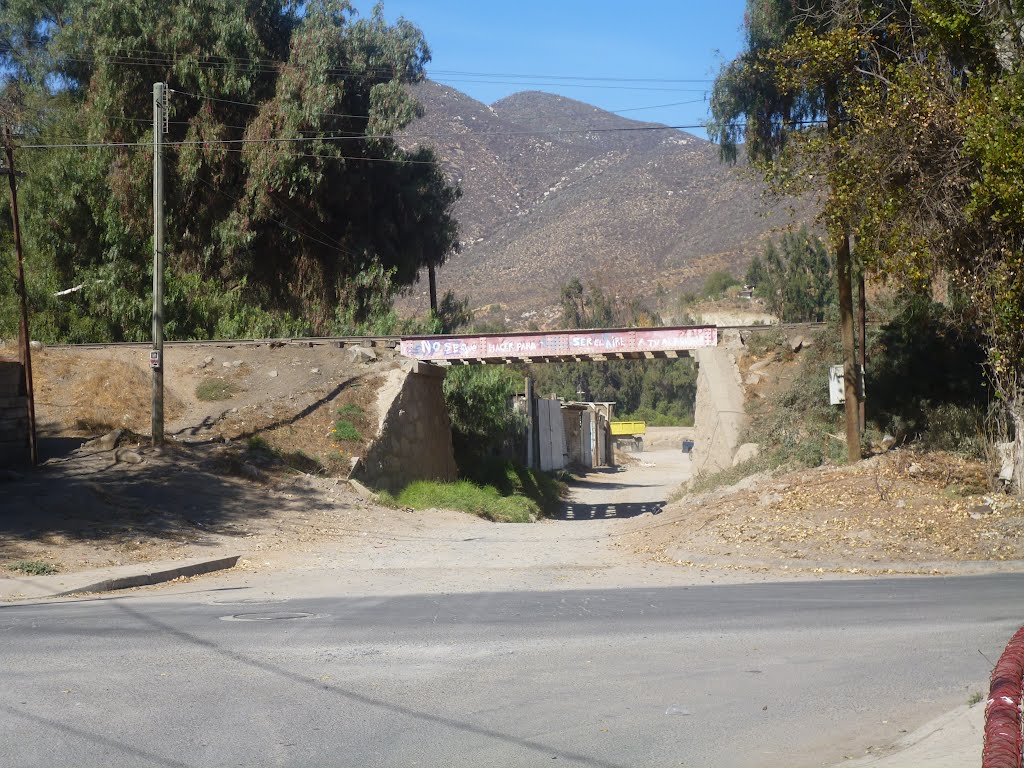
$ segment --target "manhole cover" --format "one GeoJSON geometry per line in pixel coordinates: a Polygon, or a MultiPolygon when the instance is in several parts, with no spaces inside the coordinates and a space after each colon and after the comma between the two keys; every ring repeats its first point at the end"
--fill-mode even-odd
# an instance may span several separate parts
{"type": "Polygon", "coordinates": [[[271,612],[254,612],[242,613],[219,617],[223,620],[228,621],[276,621],[315,618],[314,614],[303,612],[271,612]]]}

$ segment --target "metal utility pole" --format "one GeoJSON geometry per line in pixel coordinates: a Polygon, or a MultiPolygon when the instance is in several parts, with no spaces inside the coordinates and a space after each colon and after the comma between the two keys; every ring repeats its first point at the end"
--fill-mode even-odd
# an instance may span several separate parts
{"type": "Polygon", "coordinates": [[[150,364],[153,372],[152,387],[152,414],[151,429],[153,446],[160,446],[164,440],[164,385],[163,381],[164,365],[163,349],[164,335],[163,283],[164,262],[164,197],[163,134],[166,129],[167,112],[166,108],[167,88],[164,83],[153,83],[153,213],[154,219],[153,302],[152,325],[153,346],[150,356],[150,364]]]}
{"type": "Polygon", "coordinates": [[[23,252],[20,229],[20,220],[17,199],[16,171],[14,165],[14,151],[12,133],[10,126],[4,126],[4,141],[7,164],[6,172],[9,180],[12,212],[13,230],[17,260],[17,276],[20,307],[19,337],[20,354],[24,368],[24,378],[28,407],[28,433],[31,465],[36,465],[38,461],[34,404],[34,393],[31,363],[31,350],[28,320],[26,288],[23,263],[23,252]]]}

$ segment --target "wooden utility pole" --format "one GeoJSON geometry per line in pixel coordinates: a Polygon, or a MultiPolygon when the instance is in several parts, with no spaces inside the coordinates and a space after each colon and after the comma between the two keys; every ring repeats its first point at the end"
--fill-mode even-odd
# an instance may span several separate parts
{"type": "Polygon", "coordinates": [[[428,266],[428,276],[429,292],[430,310],[436,315],[438,311],[436,284],[436,272],[435,267],[431,262],[428,266]]]}
{"type": "Polygon", "coordinates": [[[164,176],[162,147],[166,116],[166,85],[162,83],[153,83],[153,205],[154,226],[153,245],[153,302],[152,325],[153,346],[150,357],[150,364],[153,372],[152,387],[152,408],[151,429],[153,446],[160,446],[164,440],[164,363],[163,350],[164,320],[163,297],[164,243],[164,176]]]}
{"type": "Polygon", "coordinates": [[[843,351],[844,375],[845,415],[848,461],[853,464],[861,459],[859,419],[859,406],[854,329],[852,284],[852,266],[848,235],[844,233],[836,242],[838,283],[838,297],[840,313],[840,328],[843,351]]]}
{"type": "MultiPolygon", "coordinates": [[[[861,460],[859,403],[854,330],[852,283],[852,257],[849,231],[844,221],[841,232],[835,233],[834,247],[836,255],[836,265],[841,338],[843,347],[845,415],[848,460],[851,464],[861,460]]],[[[828,85],[825,90],[825,103],[828,131],[834,135],[839,131],[838,97],[834,85],[828,85]]]]}
{"type": "Polygon", "coordinates": [[[859,350],[858,390],[859,398],[859,427],[861,435],[865,433],[866,426],[865,393],[862,383],[866,378],[866,304],[864,271],[862,266],[859,275],[858,318],[859,350]]]}
{"type": "Polygon", "coordinates": [[[28,434],[31,465],[37,465],[38,459],[34,403],[34,393],[31,360],[31,343],[28,320],[27,297],[23,263],[23,251],[20,228],[20,220],[17,199],[17,175],[14,164],[14,149],[12,132],[10,126],[4,126],[4,141],[7,164],[7,175],[9,179],[14,237],[17,263],[17,277],[20,308],[19,331],[19,350],[24,372],[24,380],[28,409],[28,434]]]}

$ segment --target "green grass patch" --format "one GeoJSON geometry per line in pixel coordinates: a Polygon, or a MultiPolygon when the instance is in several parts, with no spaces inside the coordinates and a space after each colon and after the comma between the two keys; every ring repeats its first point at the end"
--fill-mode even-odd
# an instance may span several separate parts
{"type": "Polygon", "coordinates": [[[530,469],[519,463],[494,457],[482,457],[471,463],[463,461],[460,465],[464,477],[478,485],[495,488],[499,494],[506,497],[523,496],[535,502],[541,514],[548,514],[555,511],[566,491],[565,483],[556,477],[536,469],[530,469]]]}
{"type": "Polygon", "coordinates": [[[28,575],[39,576],[56,574],[60,570],[55,566],[41,561],[29,560],[23,560],[7,564],[6,567],[10,570],[28,575]]]}
{"type": "Polygon", "coordinates": [[[265,439],[257,435],[247,437],[246,444],[247,450],[251,452],[260,452],[272,455],[276,452],[265,439]]]}
{"type": "Polygon", "coordinates": [[[415,481],[396,494],[381,493],[381,502],[391,505],[419,509],[441,508],[467,512],[497,522],[525,523],[534,521],[540,514],[540,506],[534,501],[524,496],[503,496],[494,486],[480,486],[466,479],[451,483],[432,481],[415,481]]]}
{"type": "Polygon", "coordinates": [[[532,522],[539,517],[556,509],[567,487],[561,480],[538,470],[532,470],[512,461],[484,457],[477,461],[465,479],[452,483],[433,481],[416,481],[394,494],[382,491],[379,498],[385,505],[418,509],[441,508],[467,512],[497,522],[532,522]]]}
{"type": "Polygon", "coordinates": [[[346,419],[337,419],[332,430],[332,437],[338,441],[357,441],[361,439],[361,435],[357,427],[350,421],[346,419]]]}
{"type": "Polygon", "coordinates": [[[332,438],[338,441],[358,441],[362,439],[362,435],[358,427],[354,422],[365,418],[364,410],[357,404],[350,403],[340,407],[337,412],[339,418],[335,422],[331,434],[332,438]]]}
{"type": "Polygon", "coordinates": [[[220,401],[229,399],[235,395],[239,390],[237,386],[231,382],[218,378],[210,378],[204,380],[197,385],[195,392],[197,398],[202,401],[220,401]]]}

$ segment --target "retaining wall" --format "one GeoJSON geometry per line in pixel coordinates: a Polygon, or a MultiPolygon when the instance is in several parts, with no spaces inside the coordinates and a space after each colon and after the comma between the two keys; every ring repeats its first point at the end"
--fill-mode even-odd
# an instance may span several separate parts
{"type": "Polygon", "coordinates": [[[29,462],[28,423],[28,406],[24,386],[24,369],[21,363],[16,362],[0,361],[0,466],[25,463],[29,462]]]}
{"type": "Polygon", "coordinates": [[[732,466],[734,457],[742,434],[748,422],[744,407],[745,398],[734,352],[724,343],[717,347],[695,350],[694,354],[698,367],[694,437],[695,444],[691,456],[693,475],[712,474],[732,466]]]}
{"type": "Polygon", "coordinates": [[[351,477],[374,488],[396,491],[418,479],[453,481],[458,477],[452,442],[451,425],[444,399],[442,386],[446,369],[422,363],[407,363],[401,368],[390,371],[378,395],[377,409],[380,416],[378,433],[364,455],[352,470],[351,477]]]}

